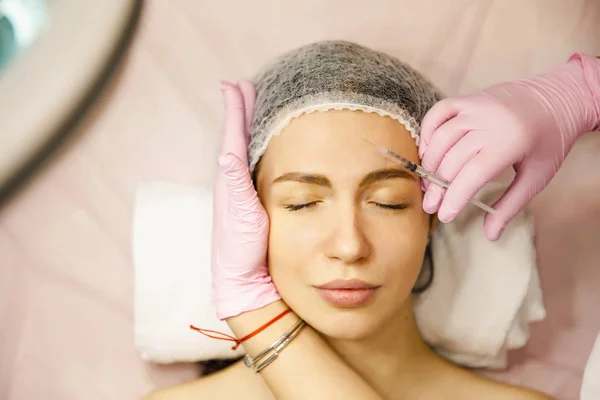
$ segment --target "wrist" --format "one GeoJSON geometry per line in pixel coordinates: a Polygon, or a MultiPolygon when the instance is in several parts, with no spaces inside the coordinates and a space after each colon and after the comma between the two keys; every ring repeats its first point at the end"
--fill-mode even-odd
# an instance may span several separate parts
{"type": "Polygon", "coordinates": [[[234,285],[215,285],[213,282],[213,302],[216,308],[218,319],[223,320],[238,316],[243,313],[246,313],[261,309],[273,303],[281,301],[281,297],[270,279],[268,281],[245,283],[234,285]]]}
{"type": "Polygon", "coordinates": [[[600,57],[596,57],[581,53],[574,53],[569,59],[569,63],[577,63],[581,69],[583,77],[584,94],[587,94],[587,103],[593,118],[588,131],[595,131],[600,129],[600,57]]]}
{"type": "Polygon", "coordinates": [[[597,85],[600,66],[599,60],[594,59],[594,66],[586,56],[575,53],[566,64],[557,67],[537,77],[522,82],[532,89],[549,115],[556,123],[557,129],[561,132],[561,136],[572,141],[584,133],[597,129],[600,122],[598,103],[597,85]],[[591,82],[596,80],[596,91],[591,82]]]}
{"type": "MultiPolygon", "coordinates": [[[[226,319],[226,321],[234,335],[238,338],[244,337],[252,332],[258,327],[263,325],[289,308],[282,300],[278,300],[263,307],[242,313],[226,319]]],[[[253,356],[275,341],[298,321],[299,317],[292,311],[283,316],[263,331],[245,341],[242,345],[248,354],[253,356]]]]}

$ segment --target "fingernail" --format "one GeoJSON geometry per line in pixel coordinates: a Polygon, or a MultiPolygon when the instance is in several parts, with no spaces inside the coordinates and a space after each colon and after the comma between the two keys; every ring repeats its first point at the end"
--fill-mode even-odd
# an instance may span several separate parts
{"type": "Polygon", "coordinates": [[[438,214],[438,218],[441,222],[446,223],[450,222],[451,221],[456,217],[456,213],[450,210],[446,207],[442,206],[439,211],[438,214]]]}
{"type": "Polygon", "coordinates": [[[244,166],[238,158],[232,153],[228,153],[219,157],[219,164],[222,168],[223,173],[227,176],[231,178],[238,178],[248,173],[248,168],[244,166]]]}
{"type": "Polygon", "coordinates": [[[505,227],[501,227],[497,232],[496,235],[494,235],[492,240],[495,241],[496,241],[500,238],[503,233],[505,229],[505,227]]]}
{"type": "Polygon", "coordinates": [[[226,80],[221,80],[220,83],[220,87],[222,91],[232,88],[234,86],[235,86],[234,84],[226,80]]]}
{"type": "Polygon", "coordinates": [[[224,155],[220,155],[218,158],[218,165],[223,168],[228,169],[232,166],[234,160],[232,154],[228,153],[224,155]]]}
{"type": "Polygon", "coordinates": [[[433,196],[429,193],[431,192],[426,192],[424,197],[423,204],[423,210],[430,214],[434,212],[433,207],[434,209],[434,201],[433,196]]]}
{"type": "Polygon", "coordinates": [[[494,222],[499,223],[488,218],[492,218],[488,215],[488,216],[486,216],[484,231],[485,229],[485,234],[489,241],[497,241],[500,237],[505,229],[505,225],[501,225],[493,228],[494,222]]]}

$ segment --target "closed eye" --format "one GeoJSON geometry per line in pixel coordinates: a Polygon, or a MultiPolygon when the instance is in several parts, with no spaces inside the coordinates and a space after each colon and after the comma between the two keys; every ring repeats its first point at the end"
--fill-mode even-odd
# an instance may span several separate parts
{"type": "Polygon", "coordinates": [[[382,208],[392,210],[403,210],[407,208],[408,206],[404,204],[387,204],[379,203],[375,202],[374,204],[382,208]]]}
{"type": "Polygon", "coordinates": [[[319,201],[315,201],[311,202],[302,204],[292,204],[286,205],[283,207],[289,211],[298,211],[300,210],[309,208],[317,204],[318,202],[319,201]]]}
{"type": "MultiPolygon", "coordinates": [[[[303,209],[307,209],[317,204],[319,202],[317,201],[301,204],[289,204],[284,206],[285,209],[289,211],[298,211],[303,209]]],[[[405,210],[408,206],[404,204],[386,204],[374,202],[375,205],[381,208],[391,210],[405,210]]]]}

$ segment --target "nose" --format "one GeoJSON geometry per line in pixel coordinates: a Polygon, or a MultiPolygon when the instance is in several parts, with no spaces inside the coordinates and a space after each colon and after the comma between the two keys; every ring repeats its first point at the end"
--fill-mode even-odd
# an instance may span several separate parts
{"type": "Polygon", "coordinates": [[[348,211],[339,210],[335,215],[331,215],[333,227],[331,230],[327,251],[328,258],[336,259],[348,264],[352,264],[357,263],[369,256],[371,247],[361,224],[360,218],[356,211],[352,208],[348,207],[348,211]]]}

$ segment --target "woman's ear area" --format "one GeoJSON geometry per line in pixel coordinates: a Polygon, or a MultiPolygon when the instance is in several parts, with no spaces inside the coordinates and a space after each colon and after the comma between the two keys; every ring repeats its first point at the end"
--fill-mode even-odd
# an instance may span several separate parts
{"type": "Polygon", "coordinates": [[[430,238],[433,233],[438,224],[439,220],[437,214],[437,213],[430,215],[430,223],[429,236],[430,238]]]}
{"type": "MultiPolygon", "coordinates": [[[[439,222],[438,215],[439,214],[435,213],[430,215],[429,239],[435,230],[439,222]]],[[[421,180],[421,189],[423,192],[423,198],[425,194],[428,185],[423,183],[425,183],[425,181],[422,177],[421,180]]]]}

